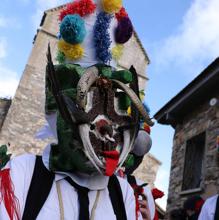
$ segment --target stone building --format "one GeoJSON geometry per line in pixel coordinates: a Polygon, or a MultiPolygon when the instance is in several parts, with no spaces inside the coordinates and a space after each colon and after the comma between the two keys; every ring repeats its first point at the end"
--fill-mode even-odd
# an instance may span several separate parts
{"type": "Polygon", "coordinates": [[[181,206],[183,202],[190,196],[195,195],[200,195],[206,198],[214,194],[219,193],[219,156],[216,141],[219,134],[219,58],[218,58],[212,63],[199,75],[179,93],[155,114],[155,117],[160,124],[170,125],[175,129],[175,133],[173,143],[171,169],[169,185],[168,204],[167,211],[181,206]]]}
{"type": "MultiPolygon", "coordinates": [[[[55,62],[57,43],[57,35],[59,27],[58,16],[60,11],[65,5],[45,11],[44,15],[42,18],[40,26],[34,39],[33,47],[30,56],[26,65],[18,87],[15,95],[12,101],[10,108],[2,126],[0,126],[0,144],[10,143],[9,151],[14,154],[20,154],[24,152],[41,153],[46,143],[35,139],[34,137],[36,132],[42,127],[45,121],[44,116],[45,88],[45,77],[46,55],[48,43],[50,43],[53,58],[55,62]]],[[[139,80],[140,88],[144,89],[147,83],[146,69],[149,63],[149,59],[136,33],[135,33],[130,41],[125,44],[124,50],[124,54],[120,60],[119,63],[120,68],[130,68],[130,64],[133,64],[139,75],[139,80]]],[[[150,165],[154,167],[151,171],[152,176],[146,181],[152,183],[155,179],[157,170],[161,163],[153,157],[148,155],[148,163],[142,165],[143,170],[150,165]]],[[[144,174],[137,174],[141,177],[144,177],[144,174]]]]}
{"type": "Polygon", "coordinates": [[[152,155],[153,154],[148,153],[144,158],[142,163],[134,173],[135,176],[142,180],[147,182],[151,188],[154,188],[154,183],[156,179],[156,175],[158,171],[159,168],[162,164],[159,160],[152,155]]]}

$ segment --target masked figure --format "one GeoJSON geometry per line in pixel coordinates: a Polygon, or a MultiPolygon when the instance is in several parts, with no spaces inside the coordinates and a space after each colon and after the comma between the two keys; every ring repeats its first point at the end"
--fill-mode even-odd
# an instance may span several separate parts
{"type": "Polygon", "coordinates": [[[108,220],[136,219],[134,194],[129,184],[124,180],[114,175],[124,164],[127,157],[132,150],[135,143],[139,141],[138,134],[141,122],[145,121],[149,126],[153,124],[139,97],[138,78],[134,67],[130,63],[130,69],[116,70],[115,47],[121,46],[131,38],[133,31],[131,23],[120,1],[103,1],[79,0],[67,5],[60,14],[60,39],[58,43],[58,55],[59,65],[54,65],[49,46],[47,55],[46,84],[46,104],[45,111],[48,124],[38,132],[37,137],[42,138],[52,137],[57,140],[48,145],[44,151],[42,157],[27,154],[11,160],[0,172],[0,219],[11,220],[21,219],[26,220],[43,219],[108,220]],[[132,112],[127,112],[129,107],[132,112]]]}

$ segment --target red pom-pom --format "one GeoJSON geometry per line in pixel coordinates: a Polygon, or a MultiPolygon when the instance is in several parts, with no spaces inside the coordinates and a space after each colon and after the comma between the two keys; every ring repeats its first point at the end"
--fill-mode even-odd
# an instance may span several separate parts
{"type": "Polygon", "coordinates": [[[119,22],[122,18],[127,17],[128,17],[128,15],[124,7],[123,6],[117,14],[116,12],[116,17],[119,22]]]}
{"type": "Polygon", "coordinates": [[[151,133],[150,125],[149,127],[145,122],[144,126],[144,130],[149,134],[151,133]]]}
{"type": "Polygon", "coordinates": [[[152,191],[152,193],[154,200],[159,199],[157,198],[162,198],[164,196],[164,192],[163,192],[156,188],[155,187],[152,191]]]}
{"type": "Polygon", "coordinates": [[[90,14],[94,13],[94,12],[96,9],[96,4],[94,4],[92,0],[80,0],[67,4],[66,8],[65,8],[61,11],[59,16],[59,20],[62,21],[65,16],[71,14],[78,14],[82,17],[83,17],[90,14]]]}

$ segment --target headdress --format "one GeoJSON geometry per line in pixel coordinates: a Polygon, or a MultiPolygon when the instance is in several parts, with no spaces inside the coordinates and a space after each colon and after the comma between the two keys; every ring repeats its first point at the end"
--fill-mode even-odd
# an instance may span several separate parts
{"type": "Polygon", "coordinates": [[[102,0],[95,3],[91,0],[78,0],[67,5],[60,13],[60,29],[58,47],[58,55],[59,65],[53,65],[50,49],[48,47],[48,61],[46,79],[46,111],[47,115],[54,115],[57,119],[56,126],[57,130],[58,144],[51,144],[50,167],[51,170],[66,171],[70,172],[77,171],[90,174],[98,171],[99,173],[110,176],[123,165],[128,155],[133,148],[139,129],[141,121],[145,121],[150,126],[154,125],[140,99],[140,93],[138,85],[138,77],[135,69],[130,63],[130,70],[124,69],[120,70],[116,69],[116,59],[118,59],[124,44],[130,39],[133,33],[133,28],[130,20],[122,5],[122,1],[118,0],[102,0]]]}

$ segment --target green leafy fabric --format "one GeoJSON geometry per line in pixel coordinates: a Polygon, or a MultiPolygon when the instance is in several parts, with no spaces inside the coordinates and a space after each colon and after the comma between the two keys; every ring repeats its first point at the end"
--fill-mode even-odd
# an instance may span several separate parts
{"type": "Polygon", "coordinates": [[[0,148],[0,170],[4,167],[9,160],[10,160],[11,154],[7,154],[7,146],[6,145],[2,145],[0,148]]]}
{"type": "Polygon", "coordinates": [[[117,71],[114,71],[112,74],[112,79],[115,79],[120,81],[126,84],[131,82],[133,81],[133,77],[132,73],[128,70],[121,70],[117,71]]]}
{"type": "Polygon", "coordinates": [[[129,168],[133,166],[134,164],[135,159],[133,155],[131,154],[130,153],[124,163],[124,166],[127,168],[129,168]]]}
{"type": "Polygon", "coordinates": [[[59,51],[57,53],[56,60],[57,60],[59,64],[64,64],[66,57],[65,59],[65,54],[63,52],[59,51]]]}
{"type": "Polygon", "coordinates": [[[57,121],[58,145],[52,145],[51,149],[50,160],[50,169],[54,171],[63,171],[67,172],[78,171],[85,173],[97,172],[96,171],[92,166],[91,167],[88,159],[86,156],[83,151],[83,146],[80,140],[76,137],[77,133],[77,127],[73,128],[66,124],[59,114],[57,121]]]}
{"type": "MultiPolygon", "coordinates": [[[[56,65],[54,66],[55,70],[55,73],[60,85],[61,92],[69,97],[74,100],[76,96],[76,88],[81,76],[85,71],[86,70],[79,65],[73,64],[59,64],[61,65],[56,65]]],[[[46,99],[45,108],[47,113],[52,112],[57,110],[57,105],[54,97],[51,90],[51,84],[49,80],[47,74],[46,76],[46,99]]]]}
{"type": "Polygon", "coordinates": [[[120,92],[116,93],[116,94],[119,100],[119,108],[122,110],[127,110],[128,108],[131,104],[131,98],[130,100],[129,96],[125,95],[127,94],[123,92],[120,92]]]}
{"type": "MultiPolygon", "coordinates": [[[[68,172],[79,171],[84,173],[88,173],[97,172],[86,156],[83,150],[83,145],[80,137],[78,133],[78,125],[72,125],[68,124],[64,121],[60,115],[57,107],[56,102],[51,90],[51,84],[47,76],[46,79],[46,112],[57,111],[58,114],[57,123],[58,145],[51,145],[50,162],[50,169],[54,171],[61,171],[68,172]]],[[[83,68],[79,65],[71,64],[61,64],[55,66],[55,73],[60,85],[61,92],[70,98],[75,102],[76,96],[76,91],[77,85],[81,77],[85,72],[87,68],[83,68]]],[[[100,64],[95,66],[99,69],[99,75],[106,77],[110,79],[116,79],[121,81],[124,83],[130,83],[132,80],[132,74],[129,70],[114,71],[111,67],[104,65],[100,64]]],[[[120,107],[125,110],[130,104],[130,99],[126,95],[121,93],[120,102],[120,107]]],[[[132,163],[131,158],[129,163],[133,164],[132,163]]]]}

